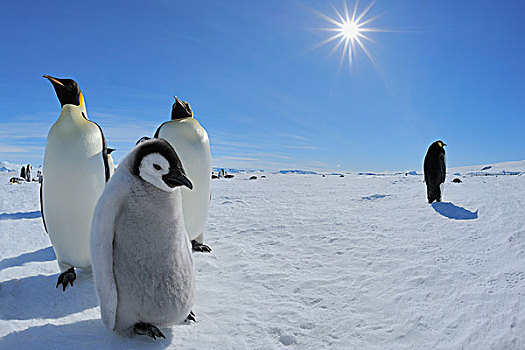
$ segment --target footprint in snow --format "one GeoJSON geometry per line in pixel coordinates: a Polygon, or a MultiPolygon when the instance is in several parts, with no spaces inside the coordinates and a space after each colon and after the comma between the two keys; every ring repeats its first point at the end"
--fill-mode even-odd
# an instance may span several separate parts
{"type": "Polygon", "coordinates": [[[392,195],[384,194],[372,194],[374,195],[366,196],[365,196],[360,199],[365,200],[372,200],[384,198],[391,196],[392,195]]]}
{"type": "Polygon", "coordinates": [[[295,336],[291,335],[286,335],[284,334],[279,337],[279,342],[283,344],[285,346],[289,346],[295,344],[297,344],[297,340],[296,340],[295,336]]]}

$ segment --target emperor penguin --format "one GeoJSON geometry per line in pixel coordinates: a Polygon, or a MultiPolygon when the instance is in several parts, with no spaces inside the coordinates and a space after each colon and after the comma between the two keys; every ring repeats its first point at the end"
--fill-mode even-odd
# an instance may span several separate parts
{"type": "Polygon", "coordinates": [[[43,76],[52,83],[62,108],[58,119],[51,127],[47,137],[43,167],[43,175],[40,191],[41,208],[44,227],[50,238],[61,273],[58,278],[56,286],[62,285],[63,291],[76,279],[75,268],[89,269],[91,265],[90,250],[90,241],[91,223],[95,206],[110,176],[106,142],[101,128],[95,123],[87,119],[86,110],[83,95],[77,83],[71,79],[60,79],[47,75],[43,76]]]}
{"type": "Polygon", "coordinates": [[[168,141],[176,150],[187,173],[188,177],[192,181],[194,188],[192,192],[183,187],[182,192],[182,208],[185,220],[186,229],[192,243],[193,250],[203,252],[210,252],[211,248],[203,243],[204,239],[204,231],[208,215],[210,201],[211,175],[212,171],[209,139],[206,131],[193,116],[193,112],[189,104],[185,101],[179,100],[175,95],[175,101],[172,106],[171,121],[165,122],[159,126],[155,133],[154,138],[162,138],[168,141]]]}
{"type": "Polygon", "coordinates": [[[24,165],[23,164],[20,171],[20,175],[19,177],[24,179],[25,181],[26,177],[26,166],[24,165]]]}
{"type": "Polygon", "coordinates": [[[185,320],[195,320],[192,309],[195,293],[194,267],[190,241],[185,228],[182,209],[181,186],[192,189],[192,182],[187,178],[182,164],[173,147],[163,139],[151,139],[136,145],[120,163],[107,185],[95,209],[91,237],[91,247],[93,275],[99,300],[102,320],[107,328],[120,335],[142,334],[155,338],[164,336],[157,326],[179,323],[185,320]]]}
{"type": "Polygon", "coordinates": [[[114,168],[114,161],[111,155],[111,153],[115,151],[115,149],[113,148],[109,148],[108,146],[107,150],[108,164],[110,172],[110,178],[113,174],[115,169],[114,168]]]}
{"type": "Polygon", "coordinates": [[[32,180],[32,166],[31,164],[27,164],[26,169],[26,174],[25,178],[27,182],[31,182],[32,180]]]}
{"type": "Polygon", "coordinates": [[[427,198],[429,203],[432,203],[434,200],[440,202],[442,198],[443,189],[446,175],[445,154],[444,146],[447,146],[443,141],[439,140],[431,144],[426,154],[424,161],[424,176],[427,189],[427,198]]]}

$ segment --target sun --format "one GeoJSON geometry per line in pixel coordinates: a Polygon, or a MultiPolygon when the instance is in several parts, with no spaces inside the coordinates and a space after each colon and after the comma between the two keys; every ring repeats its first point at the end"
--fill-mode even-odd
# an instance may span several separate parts
{"type": "Polygon", "coordinates": [[[341,31],[343,34],[346,40],[355,40],[359,32],[359,28],[355,23],[350,21],[351,22],[344,22],[341,27],[341,31]]]}
{"type": "Polygon", "coordinates": [[[333,18],[319,12],[317,14],[332,25],[331,27],[319,28],[314,29],[326,31],[333,33],[332,35],[313,48],[316,49],[329,43],[336,41],[336,43],[331,52],[341,50],[340,63],[340,67],[347,58],[350,68],[355,59],[358,46],[376,67],[377,65],[374,58],[366,47],[366,42],[375,42],[368,34],[372,32],[386,32],[390,30],[368,27],[369,24],[378,18],[378,16],[367,18],[367,15],[374,5],[375,1],[369,3],[362,11],[358,13],[358,2],[357,0],[351,12],[345,0],[343,3],[343,12],[339,11],[330,1],[336,16],[333,18]]]}

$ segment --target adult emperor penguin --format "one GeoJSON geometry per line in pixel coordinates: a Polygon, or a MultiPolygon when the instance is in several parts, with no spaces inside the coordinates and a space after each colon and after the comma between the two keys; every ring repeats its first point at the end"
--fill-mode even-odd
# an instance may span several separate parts
{"type": "Polygon", "coordinates": [[[31,182],[32,180],[32,166],[31,164],[27,164],[26,169],[26,174],[25,178],[27,182],[31,182]]]}
{"type": "Polygon", "coordinates": [[[26,178],[26,166],[24,165],[23,164],[20,171],[20,175],[19,177],[25,180],[26,178]]]}
{"type": "Polygon", "coordinates": [[[155,338],[164,336],[157,326],[182,322],[186,319],[195,320],[191,310],[194,301],[195,285],[191,244],[185,229],[181,198],[181,186],[192,189],[192,183],[186,176],[183,166],[172,146],[163,139],[153,139],[137,144],[121,162],[106,187],[95,209],[91,237],[91,248],[93,273],[100,304],[103,323],[112,331],[122,335],[141,334],[155,338]]]}
{"type": "Polygon", "coordinates": [[[62,285],[64,292],[69,282],[72,286],[76,277],[75,267],[88,269],[91,265],[90,252],[90,239],[91,223],[95,206],[110,176],[108,163],[106,142],[102,131],[97,124],[87,119],[83,95],[77,83],[71,79],[60,79],[47,75],[43,76],[52,83],[62,108],[59,118],[51,127],[47,137],[43,167],[43,177],[40,190],[42,218],[55,252],[61,273],[58,278],[56,286],[62,285]]]}
{"type": "Polygon", "coordinates": [[[205,227],[209,209],[211,181],[211,158],[209,140],[207,132],[194,117],[190,104],[175,97],[175,101],[172,107],[171,120],[160,125],[155,134],[154,138],[162,138],[168,141],[176,150],[188,175],[194,186],[193,192],[182,188],[182,204],[186,228],[192,244],[193,250],[204,252],[210,252],[211,248],[203,243],[205,227]]]}
{"type": "Polygon", "coordinates": [[[430,145],[424,160],[424,174],[427,190],[427,194],[428,202],[431,203],[435,200],[440,202],[442,198],[442,193],[446,175],[445,154],[444,146],[446,145],[443,141],[439,140],[430,145]]]}

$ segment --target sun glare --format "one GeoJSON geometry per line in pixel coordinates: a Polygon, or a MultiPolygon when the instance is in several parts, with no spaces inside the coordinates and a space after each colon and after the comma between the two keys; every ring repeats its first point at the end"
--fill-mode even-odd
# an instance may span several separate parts
{"type": "Polygon", "coordinates": [[[352,22],[344,22],[341,28],[341,31],[344,35],[346,40],[355,40],[355,39],[358,34],[359,28],[352,22]]]}
{"type": "Polygon", "coordinates": [[[334,33],[314,48],[315,49],[335,41],[336,43],[331,52],[341,51],[340,64],[341,67],[346,57],[350,67],[355,59],[357,47],[361,49],[372,63],[377,66],[375,60],[365,45],[366,42],[375,42],[368,34],[372,32],[387,32],[388,30],[368,27],[367,25],[376,20],[378,16],[367,18],[366,16],[375,3],[375,0],[358,13],[358,2],[356,2],[351,12],[345,0],[343,3],[343,12],[339,11],[331,2],[331,4],[336,16],[333,18],[318,12],[317,14],[332,25],[331,27],[321,28],[316,29],[334,33]]]}

